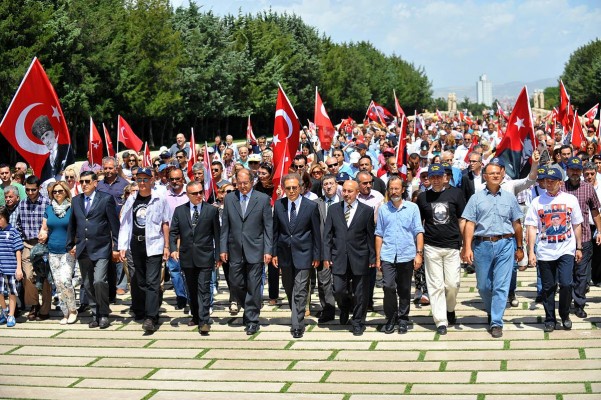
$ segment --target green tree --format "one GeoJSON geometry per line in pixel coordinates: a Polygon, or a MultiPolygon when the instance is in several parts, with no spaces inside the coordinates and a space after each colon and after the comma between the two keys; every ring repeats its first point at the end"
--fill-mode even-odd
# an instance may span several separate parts
{"type": "Polygon", "coordinates": [[[559,105],[559,86],[551,86],[553,87],[548,87],[543,90],[544,98],[544,107],[546,110],[550,110],[559,105]]]}
{"type": "Polygon", "coordinates": [[[578,109],[585,111],[598,102],[601,95],[601,39],[596,39],[574,51],[567,62],[561,77],[570,96],[571,103],[578,109]]]}

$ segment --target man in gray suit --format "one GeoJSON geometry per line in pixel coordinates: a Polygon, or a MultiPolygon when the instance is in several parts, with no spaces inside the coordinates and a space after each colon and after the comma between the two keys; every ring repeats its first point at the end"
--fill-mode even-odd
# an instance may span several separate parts
{"type": "Polygon", "coordinates": [[[354,303],[352,323],[353,327],[353,335],[358,336],[363,334],[369,296],[369,275],[370,267],[375,267],[375,241],[374,234],[375,230],[374,213],[372,208],[356,200],[359,193],[357,181],[344,181],[342,193],[344,201],[334,204],[329,208],[324,230],[324,242],[323,253],[324,267],[332,269],[334,288],[334,295],[340,309],[340,323],[344,325],[348,322],[350,310],[352,303],[351,289],[354,296],[354,303]]]}
{"type": "Polygon", "coordinates": [[[300,174],[288,174],[283,179],[286,196],[275,203],[274,210],[274,236],[273,263],[276,267],[281,269],[282,282],[287,295],[291,311],[291,331],[293,338],[302,338],[304,331],[304,319],[307,300],[307,291],[311,268],[316,268],[320,265],[321,245],[320,222],[318,207],[316,203],[300,195],[302,186],[300,174]]]}
{"type": "Polygon", "coordinates": [[[210,283],[212,271],[215,266],[216,255],[219,254],[220,236],[219,214],[217,208],[203,202],[203,186],[200,182],[192,181],[186,186],[187,195],[190,201],[177,207],[174,212],[170,227],[170,243],[171,257],[175,260],[180,262],[185,276],[189,295],[192,318],[187,326],[198,326],[199,333],[204,336],[209,334],[210,327],[209,323],[210,315],[209,311],[210,305],[210,283]],[[180,241],[178,249],[178,238],[180,241]]]}
{"type": "Polygon", "coordinates": [[[259,316],[262,297],[261,288],[263,269],[263,265],[271,262],[273,243],[272,239],[273,229],[273,219],[270,200],[269,196],[253,190],[252,185],[253,180],[250,171],[243,168],[236,173],[237,190],[225,196],[220,239],[221,257],[222,262],[230,262],[230,269],[229,274],[232,291],[239,304],[244,304],[244,312],[243,321],[247,335],[252,335],[259,331],[259,316]]]}

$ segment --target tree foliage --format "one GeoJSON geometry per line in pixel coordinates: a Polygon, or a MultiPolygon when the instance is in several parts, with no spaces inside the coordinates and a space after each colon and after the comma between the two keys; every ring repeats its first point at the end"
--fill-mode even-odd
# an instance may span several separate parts
{"type": "Polygon", "coordinates": [[[583,112],[587,111],[591,107],[595,104],[600,101],[601,93],[601,39],[596,39],[574,51],[567,62],[561,77],[570,96],[571,103],[583,112]]]}
{"type": "Polygon", "coordinates": [[[336,43],[294,14],[267,11],[256,14],[217,16],[193,2],[189,6],[172,9],[169,0],[5,0],[0,3],[0,103],[5,112],[33,56],[37,56],[46,70],[60,98],[78,156],[85,156],[89,116],[98,124],[105,122],[111,132],[115,133],[117,114],[124,116],[138,135],[151,144],[169,144],[177,132],[187,132],[193,127],[199,140],[211,140],[216,133],[229,133],[243,138],[247,116],[251,114],[256,134],[271,135],[278,82],[284,88],[303,124],[312,119],[316,85],[334,123],[349,115],[361,121],[371,99],[393,110],[393,89],[405,110],[422,110],[433,105],[431,86],[424,69],[407,62],[398,55],[387,56],[368,42],[336,43]]]}

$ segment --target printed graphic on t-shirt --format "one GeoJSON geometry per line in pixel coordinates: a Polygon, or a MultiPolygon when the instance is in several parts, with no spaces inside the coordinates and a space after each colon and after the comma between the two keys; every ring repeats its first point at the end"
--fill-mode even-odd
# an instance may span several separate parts
{"type": "Polygon", "coordinates": [[[433,225],[440,225],[449,223],[450,215],[450,210],[448,202],[435,202],[431,204],[433,215],[433,225]]]}
{"type": "Polygon", "coordinates": [[[136,205],[133,211],[134,215],[134,222],[136,226],[136,227],[144,229],[146,225],[146,218],[147,204],[141,203],[137,205],[136,205]]]}
{"type": "Polygon", "coordinates": [[[545,240],[550,243],[556,243],[563,242],[572,237],[572,231],[571,220],[572,208],[568,207],[564,204],[553,204],[549,205],[545,205],[538,213],[542,226],[540,239],[545,240]]]}

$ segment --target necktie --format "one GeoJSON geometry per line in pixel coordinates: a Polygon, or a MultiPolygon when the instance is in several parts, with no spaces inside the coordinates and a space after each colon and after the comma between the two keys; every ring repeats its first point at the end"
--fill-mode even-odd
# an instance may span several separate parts
{"type": "Polygon", "coordinates": [[[87,216],[90,206],[90,197],[86,196],[85,199],[85,213],[87,216]]]}
{"type": "Polygon", "coordinates": [[[247,199],[248,199],[247,195],[243,195],[242,200],[241,208],[242,214],[243,218],[244,217],[246,213],[247,203],[247,199]]]}
{"type": "Polygon", "coordinates": [[[297,214],[296,211],[296,204],[293,202],[292,201],[290,215],[290,219],[289,224],[291,232],[295,226],[297,214]]]}
{"type": "Polygon", "coordinates": [[[350,218],[350,216],[352,207],[349,203],[348,205],[344,215],[347,223],[347,226],[350,218]]]}
{"type": "Polygon", "coordinates": [[[193,208],[193,226],[196,226],[198,222],[199,217],[199,213],[197,207],[197,205],[196,204],[193,208]]]}

